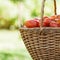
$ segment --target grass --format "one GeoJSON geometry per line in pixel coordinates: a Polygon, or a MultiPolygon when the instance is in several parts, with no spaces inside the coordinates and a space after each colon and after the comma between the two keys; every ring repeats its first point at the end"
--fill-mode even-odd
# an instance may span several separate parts
{"type": "Polygon", "coordinates": [[[19,31],[15,30],[15,31],[4,30],[0,30],[0,60],[32,60],[32,59],[27,50],[20,36],[20,35],[19,31]]]}

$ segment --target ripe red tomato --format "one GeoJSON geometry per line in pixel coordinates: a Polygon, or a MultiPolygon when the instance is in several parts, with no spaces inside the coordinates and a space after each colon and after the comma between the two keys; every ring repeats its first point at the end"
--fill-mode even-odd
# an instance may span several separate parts
{"type": "Polygon", "coordinates": [[[45,27],[49,27],[49,25],[51,21],[51,19],[49,18],[45,18],[43,22],[43,26],[45,27]]]}
{"type": "Polygon", "coordinates": [[[37,20],[28,20],[30,21],[26,21],[24,25],[29,28],[39,27],[39,21],[37,20]]]}
{"type": "Polygon", "coordinates": [[[58,19],[55,20],[58,25],[59,28],[60,26],[60,20],[58,19]]]}
{"type": "Polygon", "coordinates": [[[40,27],[40,19],[38,20],[33,20],[36,21],[37,25],[37,27],[40,27]]]}
{"type": "Polygon", "coordinates": [[[51,20],[55,20],[57,17],[57,15],[52,16],[50,18],[51,20]]]}
{"type": "Polygon", "coordinates": [[[50,22],[50,27],[58,27],[58,26],[57,22],[53,21],[50,22]]]}

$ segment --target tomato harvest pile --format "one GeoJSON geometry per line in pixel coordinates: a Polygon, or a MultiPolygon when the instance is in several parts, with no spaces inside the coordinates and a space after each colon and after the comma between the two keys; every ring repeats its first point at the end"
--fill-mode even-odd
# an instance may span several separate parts
{"type": "MultiPolygon", "coordinates": [[[[43,27],[60,27],[60,15],[55,15],[50,17],[44,16],[43,19],[43,27]]],[[[24,26],[25,27],[29,28],[40,27],[41,19],[37,18],[35,18],[31,20],[25,21],[24,26]]]]}

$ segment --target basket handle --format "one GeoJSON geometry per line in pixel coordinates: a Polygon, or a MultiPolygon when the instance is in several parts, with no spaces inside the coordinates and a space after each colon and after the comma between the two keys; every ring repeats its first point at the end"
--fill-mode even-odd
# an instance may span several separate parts
{"type": "MultiPolygon", "coordinates": [[[[40,22],[41,26],[39,27],[43,27],[43,21],[44,11],[45,1],[47,0],[42,0],[41,12],[41,24],[40,22]]],[[[54,14],[57,15],[56,8],[56,0],[54,0],[54,14]]]]}

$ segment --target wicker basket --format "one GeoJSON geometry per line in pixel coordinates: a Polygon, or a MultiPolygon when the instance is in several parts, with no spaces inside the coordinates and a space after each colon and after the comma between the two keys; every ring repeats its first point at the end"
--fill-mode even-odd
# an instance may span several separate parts
{"type": "MultiPolygon", "coordinates": [[[[56,28],[48,27],[50,28],[44,27],[42,27],[42,23],[40,28],[20,28],[21,35],[26,47],[27,47],[28,50],[30,54],[33,59],[34,60],[41,60],[39,59],[44,60],[60,60],[60,28],[56,28]]],[[[44,4],[45,0],[43,0],[42,9],[42,16],[40,17],[44,17],[43,16],[44,12],[43,14],[44,10],[44,4]]],[[[54,4],[55,8],[54,10],[56,15],[56,1],[54,0],[54,4]]],[[[42,19],[41,24],[43,20],[44,19],[42,19]]]]}

